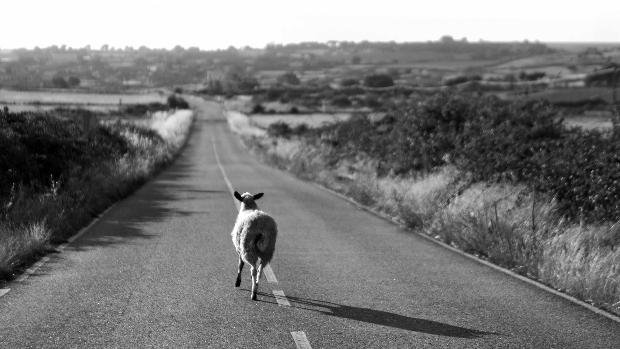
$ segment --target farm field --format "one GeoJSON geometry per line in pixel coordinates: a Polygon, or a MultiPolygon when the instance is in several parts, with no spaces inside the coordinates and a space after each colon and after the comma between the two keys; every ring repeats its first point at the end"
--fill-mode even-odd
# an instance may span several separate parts
{"type": "Polygon", "coordinates": [[[138,93],[112,94],[90,93],[65,92],[49,91],[20,91],[0,89],[0,104],[19,105],[51,105],[82,105],[107,106],[125,104],[146,104],[156,102],[165,103],[167,95],[163,93],[151,92],[139,94],[138,93]]]}
{"type": "Polygon", "coordinates": [[[304,124],[311,128],[319,127],[334,123],[348,120],[352,116],[348,113],[341,113],[331,114],[315,113],[313,114],[275,114],[273,115],[257,114],[250,115],[250,119],[253,124],[261,128],[267,128],[272,124],[279,122],[283,122],[292,127],[298,126],[304,124]]]}
{"type": "Polygon", "coordinates": [[[602,87],[586,87],[582,88],[546,89],[545,90],[528,94],[525,98],[532,99],[545,99],[552,103],[568,103],[586,100],[603,100],[608,103],[611,103],[613,98],[613,89],[602,87]]]}
{"type": "Polygon", "coordinates": [[[581,115],[575,116],[568,116],[564,118],[564,124],[569,127],[579,127],[585,130],[593,130],[604,131],[612,129],[613,126],[611,118],[612,117],[581,115]]]}
{"type": "Polygon", "coordinates": [[[14,104],[0,103],[0,106],[5,106],[9,107],[10,111],[15,112],[43,112],[52,111],[58,108],[76,110],[80,109],[95,112],[105,113],[119,111],[119,106],[110,104],[98,105],[72,104],[14,104]]]}

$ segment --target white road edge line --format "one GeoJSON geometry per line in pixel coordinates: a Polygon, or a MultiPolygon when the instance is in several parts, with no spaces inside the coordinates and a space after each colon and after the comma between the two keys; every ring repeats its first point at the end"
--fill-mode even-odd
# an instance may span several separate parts
{"type": "MultiPolygon", "coordinates": [[[[66,247],[77,239],[93,226],[111,209],[118,204],[118,202],[113,204],[98,215],[86,226],[79,231],[74,235],[66,240],[68,241],[56,247],[55,251],[58,253],[63,252],[66,248],[66,247]]],[[[23,282],[28,279],[31,275],[35,274],[43,265],[51,259],[49,256],[44,256],[29,268],[24,271],[21,275],[14,280],[16,282],[23,282]]]]}
{"type": "Polygon", "coordinates": [[[272,290],[273,293],[278,305],[282,306],[286,306],[290,307],[291,306],[283,291],[281,290],[272,290]]]}
{"type": "Polygon", "coordinates": [[[3,288],[1,289],[0,290],[0,297],[4,296],[6,294],[10,291],[10,288],[3,288]]]}
{"type": "Polygon", "coordinates": [[[26,280],[29,276],[35,274],[39,268],[41,268],[46,262],[50,260],[50,256],[44,256],[42,258],[29,268],[25,270],[26,271],[15,280],[17,282],[22,282],[26,280]]]}
{"type": "Polygon", "coordinates": [[[296,332],[291,332],[292,337],[295,342],[296,346],[297,349],[311,349],[311,346],[306,336],[305,332],[301,331],[294,331],[296,332]]]}
{"type": "Polygon", "coordinates": [[[603,310],[567,294],[554,289],[540,282],[526,277],[497,265],[474,256],[433,238],[421,232],[409,229],[401,222],[389,216],[362,205],[354,200],[340,193],[314,182],[309,182],[317,187],[350,203],[360,209],[370,213],[380,218],[397,225],[403,229],[411,231],[423,238],[462,256],[491,268],[510,276],[525,282],[542,290],[553,294],[573,303],[581,306],[595,313],[603,316],[617,323],[620,323],[620,317],[603,310]]]}

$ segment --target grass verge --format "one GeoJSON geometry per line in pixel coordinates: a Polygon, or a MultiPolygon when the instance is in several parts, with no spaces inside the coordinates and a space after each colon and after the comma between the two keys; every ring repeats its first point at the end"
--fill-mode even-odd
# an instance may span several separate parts
{"type": "Polygon", "coordinates": [[[112,203],[130,194],[163,167],[172,161],[185,144],[191,131],[194,116],[191,110],[181,110],[174,112],[159,112],[138,121],[118,120],[102,123],[85,138],[75,121],[37,115],[3,114],[0,121],[3,125],[0,141],[10,146],[0,161],[1,169],[8,175],[4,178],[0,200],[0,278],[9,279],[52,244],[64,241],[112,203]],[[40,168],[34,169],[32,164],[41,164],[40,168]]]}

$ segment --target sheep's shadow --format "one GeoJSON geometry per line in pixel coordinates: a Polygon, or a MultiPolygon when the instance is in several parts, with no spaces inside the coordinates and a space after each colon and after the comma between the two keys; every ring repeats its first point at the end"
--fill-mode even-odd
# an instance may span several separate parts
{"type": "MultiPolygon", "coordinates": [[[[343,304],[339,304],[327,301],[296,297],[287,295],[286,297],[293,307],[305,310],[318,312],[325,315],[365,322],[373,324],[411,331],[443,336],[465,338],[470,339],[479,338],[488,335],[499,335],[498,333],[482,331],[463,327],[446,324],[441,322],[406,316],[390,312],[359,307],[350,306],[343,304]]],[[[258,301],[272,303],[276,303],[274,295],[261,292],[257,293],[264,297],[258,301]],[[269,297],[269,301],[264,299],[269,297]]]]}

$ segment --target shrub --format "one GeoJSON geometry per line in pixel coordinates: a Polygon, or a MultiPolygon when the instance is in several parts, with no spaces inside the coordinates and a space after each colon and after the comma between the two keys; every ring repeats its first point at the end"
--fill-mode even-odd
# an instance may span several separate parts
{"type": "Polygon", "coordinates": [[[13,185],[25,185],[38,192],[49,186],[51,178],[55,180],[72,176],[91,164],[101,162],[127,152],[127,147],[120,135],[111,133],[106,129],[99,126],[87,141],[78,123],[72,119],[60,119],[51,114],[38,115],[26,113],[0,114],[0,147],[3,151],[0,154],[0,196],[5,196],[13,185]]]}
{"type": "Polygon", "coordinates": [[[265,109],[263,105],[259,103],[253,106],[251,114],[261,114],[265,113],[265,109]]]}
{"type": "Polygon", "coordinates": [[[287,72],[277,78],[277,82],[280,84],[291,85],[299,85],[300,81],[296,74],[293,72],[287,72]]]}
{"type": "Polygon", "coordinates": [[[331,104],[332,104],[337,107],[350,107],[352,103],[351,102],[348,97],[344,96],[337,96],[331,100],[331,104]]]}
{"type": "Polygon", "coordinates": [[[167,101],[169,108],[174,109],[189,109],[189,104],[181,97],[175,94],[173,94],[168,97],[167,101]]]}
{"type": "Polygon", "coordinates": [[[276,137],[289,138],[292,134],[292,130],[290,126],[286,123],[281,121],[278,122],[270,124],[268,128],[267,129],[267,134],[272,137],[276,137]]]}
{"type": "Polygon", "coordinates": [[[349,78],[345,78],[347,79],[343,79],[340,84],[343,87],[350,87],[358,85],[358,83],[359,83],[357,79],[349,78]]]}
{"type": "Polygon", "coordinates": [[[506,181],[525,184],[529,187],[556,197],[559,212],[574,219],[579,219],[582,211],[586,220],[620,220],[620,140],[616,137],[607,137],[596,132],[576,129],[567,130],[556,117],[555,111],[550,105],[540,102],[506,102],[493,97],[473,98],[466,94],[442,93],[428,99],[405,112],[394,112],[394,117],[381,125],[381,132],[377,132],[376,126],[365,118],[358,117],[311,132],[343,154],[360,151],[379,161],[379,168],[386,168],[396,174],[430,171],[447,163],[453,163],[460,169],[470,174],[473,181],[506,181]]]}
{"type": "Polygon", "coordinates": [[[53,87],[60,88],[67,88],[70,86],[68,82],[61,76],[59,75],[57,75],[53,77],[51,81],[53,87]]]}
{"type": "Polygon", "coordinates": [[[364,85],[368,87],[372,87],[376,88],[387,87],[393,86],[394,84],[393,78],[389,75],[385,74],[373,74],[375,75],[370,75],[365,77],[364,80],[364,85]]]}
{"type": "Polygon", "coordinates": [[[164,111],[169,109],[168,105],[157,102],[153,102],[148,104],[137,104],[123,105],[121,113],[133,116],[144,116],[147,112],[151,112],[164,111]]]}

